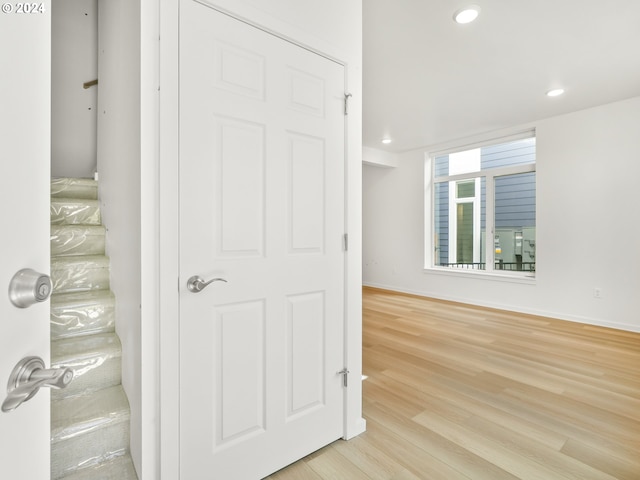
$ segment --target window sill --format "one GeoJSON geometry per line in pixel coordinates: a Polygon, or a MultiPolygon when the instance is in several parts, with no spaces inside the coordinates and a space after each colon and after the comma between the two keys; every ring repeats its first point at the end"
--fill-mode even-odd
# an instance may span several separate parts
{"type": "Polygon", "coordinates": [[[455,277],[460,278],[476,279],[484,281],[493,281],[514,283],[530,285],[536,285],[536,277],[530,273],[524,272],[520,273],[508,272],[503,273],[495,271],[491,272],[480,270],[461,270],[435,267],[423,268],[424,274],[429,274],[455,277]]]}

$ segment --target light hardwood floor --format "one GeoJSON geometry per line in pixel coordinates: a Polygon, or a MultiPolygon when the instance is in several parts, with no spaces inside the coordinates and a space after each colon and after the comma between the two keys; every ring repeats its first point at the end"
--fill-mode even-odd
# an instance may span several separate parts
{"type": "Polygon", "coordinates": [[[349,442],[338,441],[267,478],[276,480],[365,479],[446,479],[538,479],[543,480],[640,479],[640,334],[434,300],[365,288],[363,300],[363,338],[364,386],[363,412],[367,422],[367,432],[349,442]]]}

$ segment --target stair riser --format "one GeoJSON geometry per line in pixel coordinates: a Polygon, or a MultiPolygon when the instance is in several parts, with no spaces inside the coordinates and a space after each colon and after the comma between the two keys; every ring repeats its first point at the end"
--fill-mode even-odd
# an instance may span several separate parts
{"type": "Polygon", "coordinates": [[[65,389],[52,389],[51,394],[51,400],[56,401],[66,397],[110,387],[121,384],[121,356],[108,356],[104,355],[88,358],[52,360],[52,368],[57,368],[62,366],[71,368],[74,372],[74,377],[71,383],[65,389]]]}
{"type": "Polygon", "coordinates": [[[109,278],[110,274],[109,269],[98,267],[94,268],[90,265],[77,265],[67,268],[52,268],[51,273],[51,280],[54,294],[58,294],[76,292],[83,292],[95,290],[108,290],[110,286],[109,278]]]}
{"type": "Polygon", "coordinates": [[[56,443],[68,440],[75,437],[128,420],[130,416],[130,412],[128,400],[121,384],[117,386],[100,390],[99,392],[73,396],[51,403],[51,442],[56,443]]]}
{"type": "Polygon", "coordinates": [[[52,301],[50,320],[50,330],[51,340],[53,341],[65,338],[104,333],[115,332],[115,306],[113,302],[109,303],[98,303],[91,305],[78,306],[72,305],[54,305],[52,301]]]}
{"type": "Polygon", "coordinates": [[[50,219],[52,225],[101,225],[101,213],[98,201],[92,200],[82,200],[62,199],[60,200],[52,200],[50,208],[50,219]]]}
{"type": "Polygon", "coordinates": [[[98,182],[91,179],[61,178],[51,179],[51,196],[55,198],[67,198],[98,199],[98,182]]]}
{"type": "Polygon", "coordinates": [[[114,456],[128,452],[128,442],[130,434],[129,421],[119,423],[84,434],[77,437],[51,444],[51,480],[56,480],[75,472],[81,467],[85,467],[89,464],[98,464],[105,461],[114,456]]]}
{"type": "Polygon", "coordinates": [[[53,226],[50,238],[51,256],[67,256],[90,255],[104,255],[105,251],[105,231],[103,227],[99,226],[88,227],[84,226],[53,226]]]}

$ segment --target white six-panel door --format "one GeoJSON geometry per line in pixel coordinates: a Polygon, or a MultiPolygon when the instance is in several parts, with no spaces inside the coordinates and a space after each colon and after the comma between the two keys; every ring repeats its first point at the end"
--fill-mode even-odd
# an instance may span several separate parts
{"type": "Polygon", "coordinates": [[[344,254],[343,243],[345,202],[344,167],[344,68],[339,64],[216,11],[204,1],[182,0],[180,8],[180,238],[180,470],[182,479],[258,479],[343,436],[343,378],[338,372],[344,368],[344,254]],[[187,280],[196,274],[206,281],[221,277],[198,293],[187,290],[187,280]]]}

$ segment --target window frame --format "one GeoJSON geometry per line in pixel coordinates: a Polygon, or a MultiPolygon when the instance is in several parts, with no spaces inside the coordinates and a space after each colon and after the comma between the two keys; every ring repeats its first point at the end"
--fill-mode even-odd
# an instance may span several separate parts
{"type": "MultiPolygon", "coordinates": [[[[439,151],[425,154],[425,162],[429,163],[429,169],[425,169],[427,188],[425,192],[425,206],[429,208],[429,225],[425,230],[432,242],[429,246],[425,241],[425,249],[424,270],[431,272],[444,273],[454,275],[485,275],[493,277],[506,277],[514,279],[535,279],[535,272],[524,271],[500,270],[495,269],[495,248],[489,247],[494,244],[495,230],[495,179],[499,177],[536,172],[536,162],[485,169],[473,172],[450,175],[435,176],[436,158],[445,155],[467,150],[501,144],[531,138],[536,139],[535,131],[507,137],[495,139],[473,145],[439,151]],[[457,206],[455,182],[463,181],[476,180],[476,189],[484,176],[485,180],[485,236],[484,242],[485,250],[485,269],[460,269],[436,265],[439,246],[436,240],[436,216],[435,212],[436,190],[435,185],[444,182],[449,182],[449,209],[453,208],[451,202],[452,190],[455,204],[453,209],[457,206]]],[[[476,197],[480,203],[480,192],[476,191],[476,197]]],[[[451,243],[449,243],[449,256],[451,253],[451,243]]],[[[452,226],[450,221],[449,225],[450,233],[452,226]]]]}

